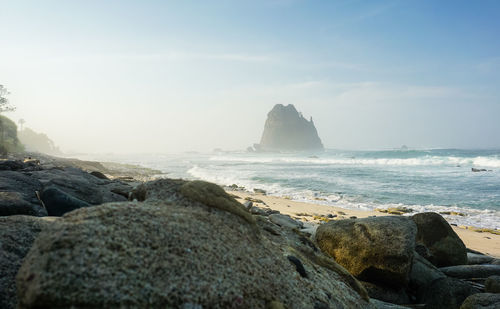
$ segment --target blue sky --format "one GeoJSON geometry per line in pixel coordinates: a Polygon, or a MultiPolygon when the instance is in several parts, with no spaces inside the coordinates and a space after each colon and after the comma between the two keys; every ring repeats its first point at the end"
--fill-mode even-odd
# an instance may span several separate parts
{"type": "Polygon", "coordinates": [[[7,115],[15,119],[24,118],[28,126],[48,134],[65,150],[100,152],[167,152],[180,150],[241,149],[259,140],[267,112],[277,103],[293,104],[307,116],[313,116],[323,143],[330,148],[392,148],[405,144],[416,147],[500,148],[500,38],[500,1],[297,1],[292,0],[244,1],[0,1],[0,26],[2,37],[0,52],[0,82],[12,92],[10,100],[19,110],[7,115]]]}

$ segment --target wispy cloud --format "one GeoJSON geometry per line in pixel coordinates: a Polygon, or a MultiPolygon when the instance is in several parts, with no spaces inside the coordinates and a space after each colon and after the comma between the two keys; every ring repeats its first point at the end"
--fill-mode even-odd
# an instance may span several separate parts
{"type": "Polygon", "coordinates": [[[491,57],[493,58],[488,58],[483,60],[478,63],[475,67],[479,72],[484,73],[498,72],[500,69],[500,57],[491,57]]]}

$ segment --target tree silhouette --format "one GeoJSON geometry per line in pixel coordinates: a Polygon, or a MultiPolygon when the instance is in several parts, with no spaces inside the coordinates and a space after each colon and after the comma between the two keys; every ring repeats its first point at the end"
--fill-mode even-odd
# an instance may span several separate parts
{"type": "Polygon", "coordinates": [[[9,105],[9,100],[5,97],[10,94],[6,88],[2,85],[0,85],[0,113],[5,112],[14,111],[15,109],[15,107],[9,105]]]}
{"type": "MultiPolygon", "coordinates": [[[[15,107],[9,105],[9,100],[5,97],[10,94],[6,88],[2,85],[0,85],[0,114],[4,112],[14,111],[15,107]]],[[[4,124],[4,122],[0,117],[0,148],[1,152],[5,153],[6,152],[5,139],[6,124],[4,124]]]]}
{"type": "Polygon", "coordinates": [[[20,126],[19,132],[20,131],[24,130],[23,129],[23,125],[27,122],[25,120],[21,118],[21,119],[18,120],[18,122],[20,126]]]}

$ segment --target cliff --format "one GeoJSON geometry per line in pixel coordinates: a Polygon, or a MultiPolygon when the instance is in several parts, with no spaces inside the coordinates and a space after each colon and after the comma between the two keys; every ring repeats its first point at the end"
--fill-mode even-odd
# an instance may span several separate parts
{"type": "Polygon", "coordinates": [[[292,151],[315,150],[322,150],[323,146],[313,122],[312,117],[308,122],[295,108],[292,104],[285,106],[281,104],[276,104],[268,114],[260,144],[255,145],[256,150],[261,151],[292,151]]]}

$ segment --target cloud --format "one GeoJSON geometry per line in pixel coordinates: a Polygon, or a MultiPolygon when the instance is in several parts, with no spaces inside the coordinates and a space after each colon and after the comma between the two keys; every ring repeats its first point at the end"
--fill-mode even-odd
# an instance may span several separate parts
{"type": "Polygon", "coordinates": [[[475,69],[479,71],[481,73],[487,73],[498,72],[500,69],[500,57],[491,57],[493,58],[488,58],[482,61],[475,65],[475,69]]]}

